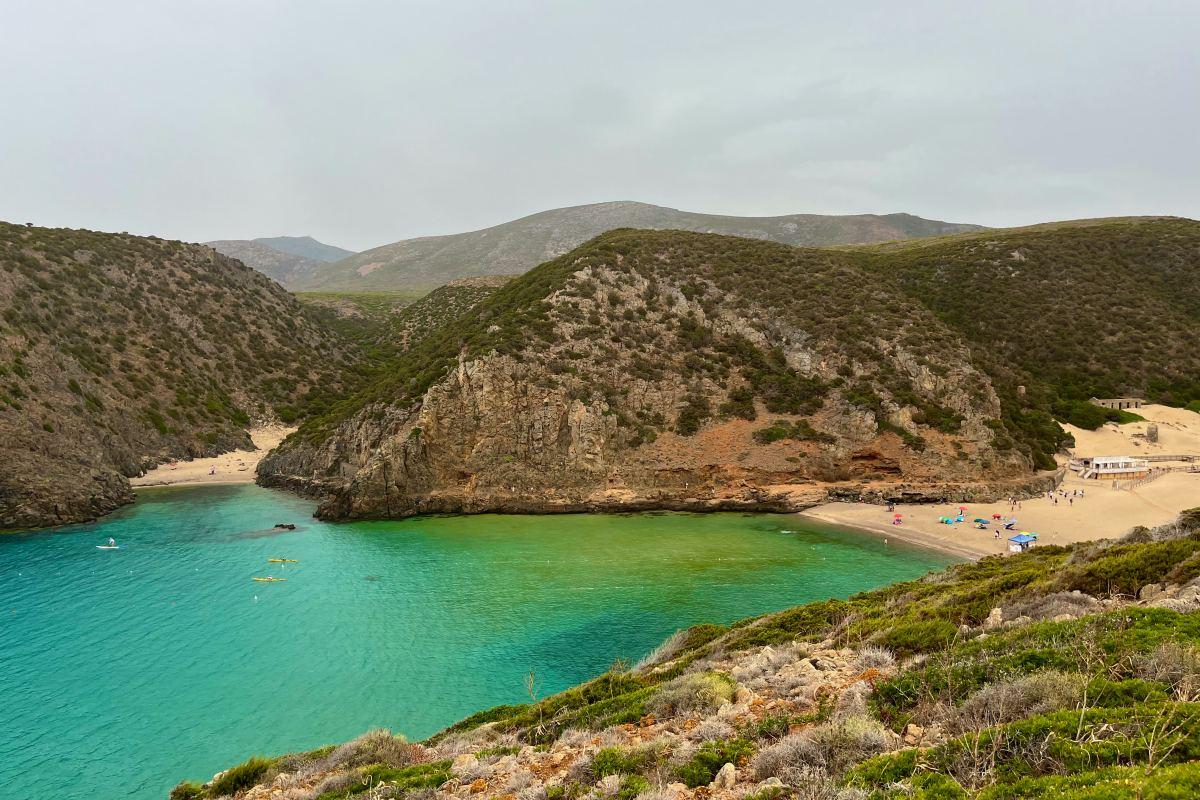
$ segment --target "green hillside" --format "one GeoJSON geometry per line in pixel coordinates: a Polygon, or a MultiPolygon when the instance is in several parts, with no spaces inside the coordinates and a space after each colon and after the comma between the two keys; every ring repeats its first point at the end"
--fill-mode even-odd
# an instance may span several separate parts
{"type": "Polygon", "coordinates": [[[357,385],[358,357],[347,342],[321,325],[286,292],[264,276],[206,247],[152,238],[0,224],[0,432],[5,438],[7,467],[0,478],[0,527],[38,525],[92,517],[131,499],[125,477],[167,459],[214,453],[250,444],[245,428],[254,420],[298,420],[357,385]]]}
{"type": "Polygon", "coordinates": [[[1200,399],[1200,222],[1176,218],[1133,218],[1085,221],[963,235],[927,241],[858,248],[853,261],[871,272],[895,279],[912,301],[928,308],[967,340],[1006,401],[1005,421],[1012,436],[1033,441],[1042,455],[1054,451],[1054,438],[1044,419],[1047,412],[1085,427],[1096,427],[1095,410],[1085,402],[1089,397],[1138,396],[1175,406],[1200,399]],[[1017,386],[1025,386],[1026,397],[1017,396],[1017,386]]]}
{"type": "Polygon", "coordinates": [[[615,438],[634,448],[667,431],[690,433],[724,420],[768,414],[794,417],[756,435],[761,444],[788,438],[824,442],[852,413],[871,413],[880,433],[895,433],[907,449],[933,463],[928,443],[961,436],[963,419],[982,421],[989,431],[970,439],[1001,458],[1016,454],[1029,469],[1054,467],[1052,456],[1068,441],[1055,417],[1092,426],[1104,420],[1084,401],[1092,395],[1136,395],[1181,406],[1200,398],[1200,280],[1200,223],[1175,218],[1094,221],[975,233],[870,247],[816,249],[704,234],[623,230],[610,232],[515,279],[454,321],[432,331],[391,363],[369,388],[307,424],[285,448],[320,442],[370,404],[413,405],[460,360],[510,357],[526,366],[525,380],[604,407],[626,432],[615,438]],[[656,407],[655,391],[675,391],[683,406],[656,407]],[[647,388],[630,395],[630,379],[647,388]]]}

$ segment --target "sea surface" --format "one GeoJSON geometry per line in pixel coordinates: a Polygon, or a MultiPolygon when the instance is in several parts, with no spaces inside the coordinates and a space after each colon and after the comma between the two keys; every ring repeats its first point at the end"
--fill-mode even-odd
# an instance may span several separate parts
{"type": "Polygon", "coordinates": [[[953,560],[947,556],[781,514],[673,514],[434,517],[403,521],[330,525],[313,520],[310,501],[253,486],[141,490],[138,503],[93,525],[0,536],[0,799],[160,799],[181,779],[202,779],[255,753],[276,754],[342,741],[379,725],[420,739],[483,707],[526,700],[523,678],[533,669],[544,696],[596,675],[618,658],[635,661],[677,629],[701,622],[724,622],[919,576],[953,560]],[[251,577],[284,576],[287,582],[257,583],[251,577]],[[270,557],[298,559],[298,564],[267,564],[270,557]],[[120,550],[96,549],[111,535],[120,550]],[[272,530],[280,521],[298,524],[295,531],[272,530]]]}

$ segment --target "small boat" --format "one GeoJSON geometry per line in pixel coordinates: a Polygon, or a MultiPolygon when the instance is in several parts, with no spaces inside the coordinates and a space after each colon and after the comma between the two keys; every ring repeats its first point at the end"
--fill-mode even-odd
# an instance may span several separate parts
{"type": "Polygon", "coordinates": [[[297,559],[277,558],[267,558],[268,563],[299,563],[297,559]]]}
{"type": "Polygon", "coordinates": [[[269,576],[267,577],[253,577],[252,580],[258,582],[284,582],[288,579],[269,576]]]}

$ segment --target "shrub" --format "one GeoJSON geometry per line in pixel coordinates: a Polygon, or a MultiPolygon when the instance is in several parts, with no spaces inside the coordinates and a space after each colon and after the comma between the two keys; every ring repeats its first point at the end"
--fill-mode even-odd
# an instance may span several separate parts
{"type": "Polygon", "coordinates": [[[857,652],[857,660],[861,669],[884,669],[889,668],[895,664],[895,655],[887,648],[868,645],[859,648],[857,652]]]}
{"type": "Polygon", "coordinates": [[[715,711],[726,702],[732,702],[737,683],[726,674],[711,672],[697,672],[683,675],[668,682],[657,688],[646,704],[647,708],[659,718],[696,713],[706,714],[715,711]]]}
{"type": "Polygon", "coordinates": [[[1200,551],[1200,535],[1139,545],[1127,544],[1110,547],[1094,559],[1082,564],[1074,565],[1061,575],[1058,585],[1067,590],[1077,590],[1094,595],[1121,595],[1134,596],[1142,586],[1158,580],[1169,573],[1177,565],[1200,551]]]}
{"type": "Polygon", "coordinates": [[[744,739],[737,739],[709,741],[704,743],[692,756],[688,761],[678,767],[677,774],[680,780],[688,786],[694,788],[711,783],[720,769],[727,763],[732,763],[736,766],[740,761],[750,756],[754,749],[753,744],[744,739]]]}
{"type": "Polygon", "coordinates": [[[756,419],[757,415],[754,403],[754,389],[749,386],[741,386],[730,391],[728,401],[720,406],[720,413],[725,416],[729,416],[752,421],[756,419]]]}
{"type": "Polygon", "coordinates": [[[925,620],[898,624],[887,630],[880,638],[880,643],[891,650],[898,656],[904,656],[941,649],[951,642],[956,635],[957,629],[953,623],[946,620],[925,620]]]}
{"type": "Polygon", "coordinates": [[[990,684],[974,694],[956,711],[949,727],[954,732],[977,730],[1013,721],[1027,716],[1076,707],[1083,698],[1087,679],[1080,674],[1055,671],[1044,671],[990,684]]]}
{"type": "Polygon", "coordinates": [[[639,775],[628,775],[623,778],[615,796],[616,800],[633,800],[641,796],[651,788],[649,781],[645,778],[639,775]]]}
{"type": "Polygon", "coordinates": [[[1167,685],[1178,700],[1193,699],[1200,696],[1200,650],[1194,647],[1171,641],[1159,643],[1152,653],[1136,658],[1135,670],[1141,677],[1167,685]]]}
{"type": "Polygon", "coordinates": [[[754,440],[760,444],[766,444],[785,439],[812,441],[827,443],[835,441],[835,437],[816,431],[807,420],[800,420],[790,423],[784,420],[776,420],[769,427],[755,431],[753,435],[754,440]]]}
{"type": "Polygon", "coordinates": [[[660,750],[655,747],[650,747],[631,749],[623,749],[615,747],[602,748],[596,753],[591,762],[589,769],[590,774],[597,778],[617,774],[627,775],[640,773],[652,766],[657,762],[660,756],[660,750]]]}
{"type": "Polygon", "coordinates": [[[403,736],[394,736],[387,729],[375,729],[333,750],[324,761],[330,767],[355,767],[379,764],[392,768],[398,768],[408,765],[412,760],[412,749],[403,736]]]}
{"type": "Polygon", "coordinates": [[[683,436],[690,436],[695,434],[710,415],[710,408],[708,400],[703,394],[692,394],[686,399],[684,407],[680,410],[676,425],[677,432],[683,436]]]}
{"type": "Polygon", "coordinates": [[[763,779],[774,776],[789,784],[805,778],[809,770],[817,769],[835,776],[856,764],[885,751],[887,747],[887,735],[882,723],[865,716],[851,716],[827,722],[786,738],[760,752],[754,759],[753,766],[756,777],[763,779]]]}
{"type": "Polygon", "coordinates": [[[1100,602],[1093,597],[1078,591],[1072,592],[1057,592],[1046,595],[1022,599],[1003,609],[1003,619],[1010,620],[1023,616],[1036,620],[1047,620],[1067,613],[1077,617],[1098,610],[1101,606],[1100,602]]]}
{"type": "Polygon", "coordinates": [[[233,794],[256,785],[263,779],[274,763],[270,760],[259,757],[253,757],[248,760],[221,773],[217,780],[214,780],[209,788],[209,794],[214,797],[233,794]]]}
{"type": "Polygon", "coordinates": [[[198,800],[204,797],[205,793],[204,787],[194,782],[184,781],[174,787],[169,794],[169,800],[198,800]]]}

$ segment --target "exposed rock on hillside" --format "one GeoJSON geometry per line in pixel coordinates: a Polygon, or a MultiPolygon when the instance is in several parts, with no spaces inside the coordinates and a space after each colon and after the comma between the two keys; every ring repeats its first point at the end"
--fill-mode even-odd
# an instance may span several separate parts
{"type": "Polygon", "coordinates": [[[32,228],[0,223],[0,434],[4,441],[4,466],[0,473],[0,527],[38,526],[88,519],[132,500],[126,477],[168,459],[210,454],[252,445],[245,429],[252,419],[296,418],[351,386],[347,379],[352,357],[341,339],[315,323],[290,295],[264,276],[208,248],[157,239],[61,229],[32,228]]]}
{"type": "Polygon", "coordinates": [[[311,275],[300,284],[303,289],[342,290],[433,288],[456,278],[481,275],[518,274],[559,255],[606,231],[629,227],[634,228],[718,233],[806,246],[822,246],[884,241],[980,230],[980,226],[933,221],[907,214],[830,216],[798,214],[775,217],[741,217],[695,213],[628,201],[600,203],[550,210],[482,230],[459,234],[409,239],[359,253],[311,275]]]}
{"type": "Polygon", "coordinates": [[[421,340],[368,392],[305,428],[259,466],[261,482],[332,494],[319,513],[334,518],[393,516],[440,511],[526,511],[634,508],[797,508],[822,500],[825,482],[914,482],[951,493],[976,490],[981,483],[1019,480],[1030,473],[1025,458],[992,445],[1001,406],[990,381],[955,334],[883,277],[863,272],[840,254],[729,237],[673,232],[616,231],[513,281],[462,317],[421,340]]]}

